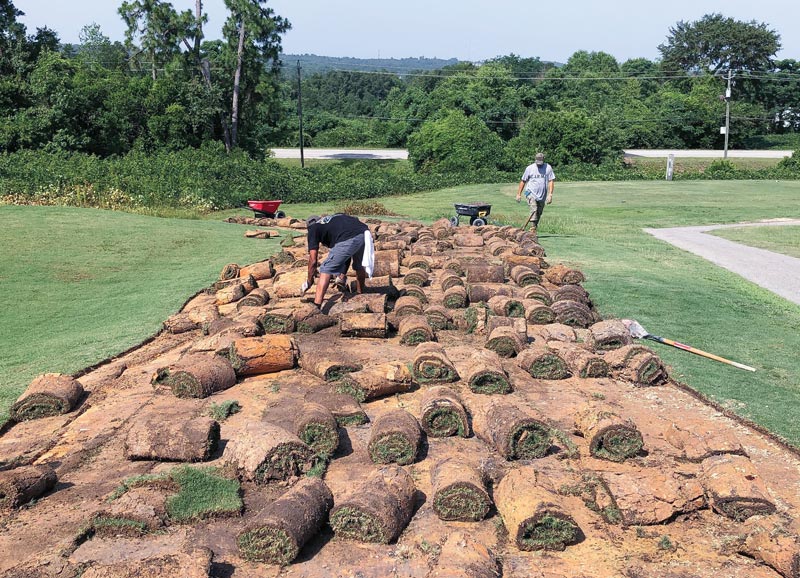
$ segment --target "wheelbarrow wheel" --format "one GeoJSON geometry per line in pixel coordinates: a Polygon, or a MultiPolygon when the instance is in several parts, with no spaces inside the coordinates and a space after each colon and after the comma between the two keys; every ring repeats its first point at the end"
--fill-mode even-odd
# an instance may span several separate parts
{"type": "Polygon", "coordinates": [[[486,225],[486,221],[482,218],[478,217],[473,220],[471,224],[474,226],[482,226],[486,225]]]}
{"type": "Polygon", "coordinates": [[[281,210],[278,210],[275,214],[275,218],[281,219],[279,218],[285,218],[286,216],[285,212],[281,210]]]}
{"type": "Polygon", "coordinates": [[[459,219],[457,215],[452,217],[451,216],[450,221],[451,225],[455,227],[459,225],[459,219]]]}

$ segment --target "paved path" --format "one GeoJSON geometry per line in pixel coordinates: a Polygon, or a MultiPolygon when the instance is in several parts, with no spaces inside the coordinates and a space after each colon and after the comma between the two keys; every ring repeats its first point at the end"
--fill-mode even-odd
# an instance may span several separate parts
{"type": "MultiPolygon", "coordinates": [[[[632,157],[666,158],[669,154],[673,154],[677,158],[723,158],[724,154],[724,150],[688,150],[628,149],[624,151],[625,156],[632,157]]],[[[791,156],[793,151],[789,150],[734,150],[728,149],[728,158],[750,158],[773,159],[780,159],[791,156]]]]}
{"type": "Polygon", "coordinates": [[[758,248],[751,247],[737,243],[706,233],[715,229],[751,226],[773,226],[800,225],[800,219],[779,219],[744,224],[716,225],[654,229],[643,229],[648,233],[675,246],[700,256],[745,278],[795,303],[800,304],[800,259],[758,248]]]}

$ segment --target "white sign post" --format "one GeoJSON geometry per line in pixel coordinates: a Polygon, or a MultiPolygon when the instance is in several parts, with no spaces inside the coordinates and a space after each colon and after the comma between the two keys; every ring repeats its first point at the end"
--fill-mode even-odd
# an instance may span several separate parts
{"type": "Polygon", "coordinates": [[[667,158],[666,177],[666,181],[673,181],[674,162],[674,158],[675,158],[674,154],[669,154],[667,158]]]}

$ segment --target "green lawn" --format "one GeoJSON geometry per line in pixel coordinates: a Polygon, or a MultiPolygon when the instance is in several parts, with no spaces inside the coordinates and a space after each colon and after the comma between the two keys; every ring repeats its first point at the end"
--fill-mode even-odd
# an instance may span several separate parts
{"type": "Polygon", "coordinates": [[[0,211],[0,293],[4,298],[0,314],[0,423],[4,419],[9,406],[34,376],[45,371],[70,373],[129,348],[156,332],[165,318],[177,311],[188,297],[213,282],[227,262],[254,262],[273,252],[277,242],[243,238],[244,227],[221,222],[166,219],[89,209],[1,206],[0,211]]]}
{"type": "Polygon", "coordinates": [[[786,226],[745,227],[714,230],[710,233],[723,238],[749,246],[761,248],[793,257],[800,258],[800,226],[784,225],[786,226]]]}
{"type": "MultiPolygon", "coordinates": [[[[738,222],[780,217],[800,218],[800,182],[675,181],[669,182],[557,183],[554,203],[546,209],[539,231],[550,261],[563,261],[579,267],[587,274],[586,286],[604,316],[636,318],[649,330],[758,368],[754,374],[652,343],[671,368],[673,376],[800,446],[800,366],[794,361],[800,346],[800,308],[698,257],[672,247],[642,232],[641,228],[738,222]]],[[[0,382],[8,403],[33,375],[43,371],[71,371],[125,348],[151,332],[194,291],[212,282],[225,262],[255,260],[265,245],[241,238],[243,228],[212,221],[176,221],[94,211],[0,207],[5,227],[0,233],[0,242],[16,247],[14,255],[0,255],[0,278],[6,298],[13,296],[14,308],[0,313],[5,348],[14,355],[0,359],[0,382]],[[113,267],[124,269],[113,287],[104,279],[113,267]],[[39,252],[60,245],[60,257],[48,259],[39,252]],[[46,299],[35,296],[43,287],[55,294],[46,299]],[[73,317],[91,311],[89,317],[73,317]]],[[[514,203],[516,184],[468,186],[380,200],[387,208],[397,213],[427,220],[454,214],[453,202],[485,201],[493,204],[492,217],[519,226],[526,220],[525,206],[514,203]]],[[[300,216],[332,210],[336,203],[283,205],[289,215],[300,216]]]]}

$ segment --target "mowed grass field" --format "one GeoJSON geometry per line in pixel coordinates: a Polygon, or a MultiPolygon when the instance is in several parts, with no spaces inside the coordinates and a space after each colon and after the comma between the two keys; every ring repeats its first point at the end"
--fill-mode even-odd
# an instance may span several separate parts
{"type": "Polygon", "coordinates": [[[739,243],[768,250],[800,259],[800,226],[784,225],[786,226],[754,227],[728,228],[712,231],[711,234],[739,243]]]}
{"type": "MultiPolygon", "coordinates": [[[[673,376],[800,447],[800,366],[795,361],[800,345],[800,308],[710,263],[650,237],[641,228],[739,222],[778,217],[800,217],[800,182],[675,181],[668,182],[557,183],[554,203],[546,208],[539,232],[551,262],[566,262],[585,271],[586,285],[603,316],[636,318],[649,330],[758,368],[751,373],[652,343],[671,368],[673,376]]],[[[53,228],[43,226],[40,209],[0,207],[3,223],[17,223],[0,231],[0,242],[19,249],[0,257],[0,276],[6,298],[13,295],[13,309],[3,307],[0,329],[4,352],[12,351],[12,362],[0,358],[0,385],[6,407],[34,375],[45,371],[73,371],[130,346],[149,334],[193,292],[213,282],[224,263],[254,261],[263,256],[265,242],[242,239],[243,228],[218,222],[225,214],[208,216],[212,221],[180,221],[93,211],[48,208],[53,228]],[[96,277],[81,280],[57,275],[62,262],[78,263],[96,277]],[[123,269],[112,291],[97,273],[109,266],[123,269]],[[86,226],[102,229],[107,246],[101,250],[94,235],[86,235],[86,226]],[[48,287],[47,312],[29,298],[48,287]],[[35,249],[59,245],[60,258],[45,257],[35,249]],[[88,317],[72,318],[84,309],[94,312],[88,317]],[[107,257],[122,250],[125,260],[107,257]]],[[[378,200],[396,214],[427,220],[454,215],[453,202],[491,202],[493,219],[521,226],[527,216],[524,205],[515,204],[516,183],[468,186],[378,200]]],[[[291,216],[332,211],[338,203],[283,205],[291,216]]]]}

